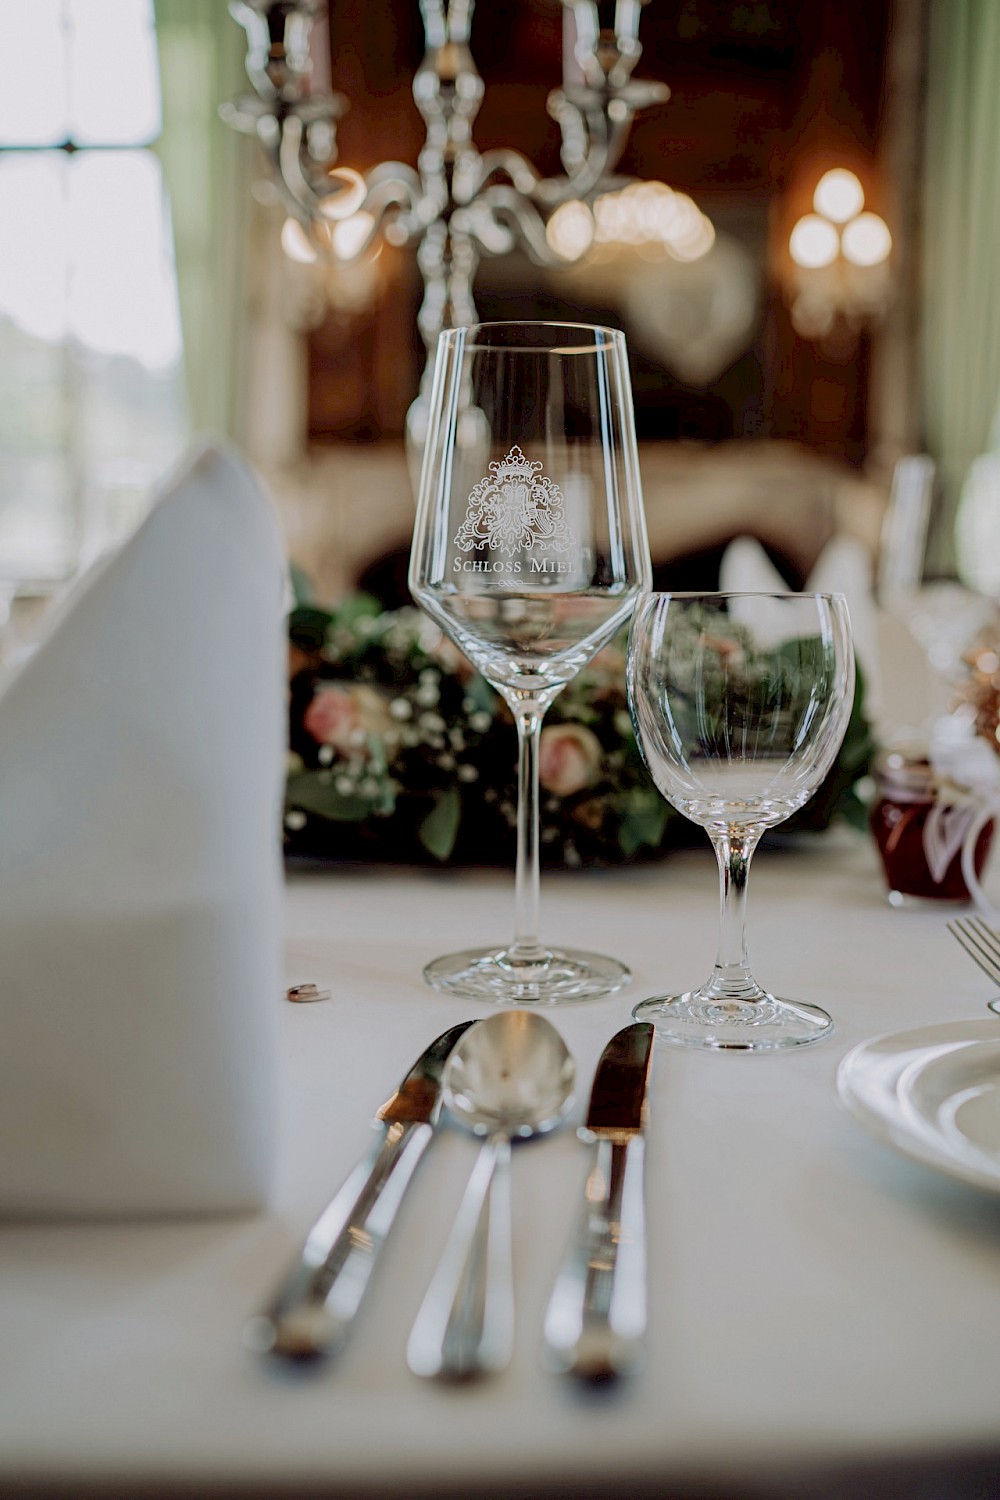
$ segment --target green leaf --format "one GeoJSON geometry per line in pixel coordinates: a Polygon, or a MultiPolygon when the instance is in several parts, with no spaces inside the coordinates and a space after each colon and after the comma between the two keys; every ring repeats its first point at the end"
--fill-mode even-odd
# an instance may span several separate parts
{"type": "Polygon", "coordinates": [[[309,607],[312,603],[311,585],[306,572],[297,564],[292,561],[289,565],[289,578],[295,605],[299,608],[309,607]]]}
{"type": "Polygon", "coordinates": [[[442,862],[448,859],[454,847],[458,832],[461,812],[461,797],[457,788],[452,787],[436,795],[432,809],[420,824],[417,831],[421,844],[433,856],[442,862]]]}
{"type": "Polygon", "coordinates": [[[848,824],[862,832],[867,832],[869,827],[869,812],[867,807],[852,787],[842,797],[837,807],[838,814],[843,817],[848,824]]]}
{"type": "Polygon", "coordinates": [[[374,619],[383,614],[383,606],[379,600],[363,592],[356,592],[348,597],[337,609],[336,620],[338,626],[350,628],[360,620],[367,618],[374,619]]]}
{"type": "Polygon", "coordinates": [[[317,652],[321,650],[326,640],[327,632],[333,618],[329,612],[315,607],[300,604],[290,613],[288,621],[288,632],[291,642],[305,652],[317,652]]]}
{"type": "Polygon", "coordinates": [[[642,846],[658,847],[662,839],[669,815],[669,809],[664,800],[654,791],[636,789],[615,799],[621,810],[621,820],[619,832],[619,845],[624,855],[631,856],[642,846]]]}
{"type": "Polygon", "coordinates": [[[475,710],[484,711],[495,715],[497,707],[497,693],[478,671],[464,684],[465,696],[472,700],[475,706],[475,710]]]}
{"type": "Polygon", "coordinates": [[[344,795],[337,791],[332,781],[320,781],[320,773],[304,772],[288,777],[286,792],[286,806],[313,814],[334,822],[360,822],[372,813],[372,805],[369,799],[356,795],[344,795]]]}

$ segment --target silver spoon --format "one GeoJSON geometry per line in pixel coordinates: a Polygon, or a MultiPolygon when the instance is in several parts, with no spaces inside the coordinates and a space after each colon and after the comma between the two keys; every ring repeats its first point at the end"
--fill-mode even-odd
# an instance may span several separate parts
{"type": "Polygon", "coordinates": [[[422,1376],[458,1379],[498,1372],[507,1366],[513,1350],[514,1315],[509,1168],[511,1141],[550,1131],[562,1121],[571,1103],[575,1071],[573,1060],[556,1028],[534,1012],[511,1010],[497,1013],[471,1027],[450,1054],[443,1077],[444,1101],[452,1116],[466,1128],[485,1139],[438,1266],[411,1331],[407,1347],[409,1369],[422,1376]]]}

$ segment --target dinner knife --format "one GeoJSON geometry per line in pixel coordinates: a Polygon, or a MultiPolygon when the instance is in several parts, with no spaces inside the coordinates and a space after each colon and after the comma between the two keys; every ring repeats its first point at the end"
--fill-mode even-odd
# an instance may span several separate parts
{"type": "Polygon", "coordinates": [[[586,1182],[583,1212],[550,1298],[544,1324],[545,1356],[550,1368],[589,1380],[604,1380],[627,1374],[640,1359],[647,1318],[644,1182],[644,1133],[648,1114],[647,1089],[651,1065],[654,1027],[642,1021],[624,1028],[606,1046],[597,1067],[585,1124],[577,1131],[581,1139],[593,1145],[593,1162],[586,1182]]]}
{"type": "Polygon", "coordinates": [[[446,1059],[461,1035],[474,1023],[468,1021],[452,1027],[434,1040],[372,1120],[381,1138],[351,1174],[309,1232],[299,1256],[265,1311],[248,1321],[243,1341],[254,1350],[298,1360],[337,1353],[346,1341],[352,1320],[359,1309],[376,1260],[415,1170],[432,1137],[442,1108],[441,1080],[446,1059]]]}

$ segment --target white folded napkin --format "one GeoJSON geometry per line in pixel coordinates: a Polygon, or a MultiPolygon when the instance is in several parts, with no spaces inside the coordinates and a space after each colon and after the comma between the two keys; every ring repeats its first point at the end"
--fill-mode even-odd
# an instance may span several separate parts
{"type": "Polygon", "coordinates": [[[0,1212],[93,1215],[246,1210],[266,1199],[274,1138],[275,1037],[281,977],[280,807],[284,738],[283,554],[275,519],[251,472],[233,457],[205,445],[183,464],[138,532],[84,582],[0,699],[0,1212]]]}
{"type": "MultiPolygon", "coordinates": [[[[870,554],[860,539],[838,534],[824,547],[805,585],[806,592],[844,593],[851,620],[856,658],[864,676],[866,709],[871,714],[880,701],[881,691],[877,618],[873,590],[873,566],[870,554]]],[[[724,592],[787,592],[789,588],[758,541],[746,536],[735,539],[726,549],[720,565],[720,589],[724,592]]]]}

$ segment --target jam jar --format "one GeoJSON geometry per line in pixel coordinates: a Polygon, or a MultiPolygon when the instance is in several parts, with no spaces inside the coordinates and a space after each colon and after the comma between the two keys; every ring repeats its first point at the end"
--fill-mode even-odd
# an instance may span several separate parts
{"type": "MultiPolygon", "coordinates": [[[[882,751],[875,761],[876,797],[870,812],[870,827],[882,860],[891,905],[903,905],[908,898],[968,902],[971,897],[962,870],[962,846],[979,812],[979,805],[973,794],[938,773],[922,749],[911,747],[882,751]]],[[[991,819],[983,824],[976,840],[972,863],[978,880],[981,876],[990,849],[994,825],[991,819]]]]}

